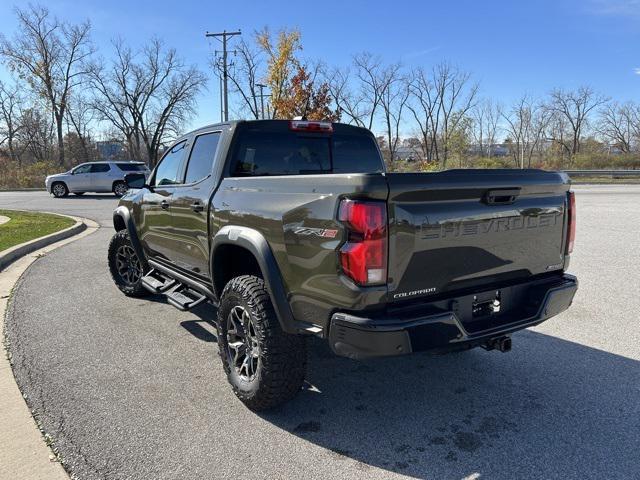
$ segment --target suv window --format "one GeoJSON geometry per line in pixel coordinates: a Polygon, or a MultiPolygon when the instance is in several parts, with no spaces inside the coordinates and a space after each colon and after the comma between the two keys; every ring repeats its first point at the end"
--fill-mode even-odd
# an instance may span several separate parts
{"type": "Polygon", "coordinates": [[[145,165],[141,164],[133,163],[117,163],[116,165],[121,171],[130,172],[136,172],[143,171],[146,169],[145,165]]]}
{"type": "Polygon", "coordinates": [[[107,164],[95,164],[91,165],[91,173],[99,173],[106,172],[110,171],[110,166],[107,164]]]}
{"type": "Polygon", "coordinates": [[[220,136],[219,132],[200,135],[196,139],[189,158],[186,172],[185,183],[193,183],[203,179],[211,174],[212,167],[216,151],[220,136]]]}
{"type": "Polygon", "coordinates": [[[73,169],[73,173],[76,174],[80,174],[89,173],[91,169],[91,165],[89,164],[83,164],[73,169]]]}
{"type": "Polygon", "coordinates": [[[180,183],[179,177],[181,164],[184,153],[184,149],[186,145],[186,140],[173,146],[165,155],[161,160],[156,170],[154,184],[159,186],[162,185],[172,185],[180,183]]]}
{"type": "Polygon", "coordinates": [[[319,135],[279,130],[262,131],[251,128],[239,132],[232,157],[231,170],[234,176],[299,175],[308,174],[337,173],[371,173],[383,171],[382,161],[374,140],[370,135],[355,133],[341,133],[337,132],[327,135],[319,135]]]}

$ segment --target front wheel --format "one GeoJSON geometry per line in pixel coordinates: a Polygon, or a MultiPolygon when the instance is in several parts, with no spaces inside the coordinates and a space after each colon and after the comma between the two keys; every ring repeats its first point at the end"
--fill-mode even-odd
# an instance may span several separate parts
{"type": "Polygon", "coordinates": [[[235,394],[250,410],[259,411],[275,407],[291,399],[301,390],[306,372],[306,340],[301,336],[288,334],[282,331],[263,280],[257,276],[243,275],[232,279],[224,288],[218,311],[218,343],[225,372],[235,394]]]}
{"type": "Polygon", "coordinates": [[[65,197],[67,196],[69,192],[67,187],[64,183],[60,182],[59,182],[52,184],[51,190],[54,196],[54,197],[59,198],[65,197]]]}
{"type": "Polygon", "coordinates": [[[127,230],[120,230],[112,238],[108,250],[108,262],[111,275],[115,284],[125,295],[133,297],[141,297],[149,294],[142,284],[141,279],[149,270],[144,260],[139,259],[133,247],[127,230]]]}

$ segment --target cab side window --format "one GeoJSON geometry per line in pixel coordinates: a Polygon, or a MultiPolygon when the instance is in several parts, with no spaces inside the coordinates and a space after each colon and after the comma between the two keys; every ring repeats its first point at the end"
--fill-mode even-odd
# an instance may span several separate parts
{"type": "Polygon", "coordinates": [[[219,132],[200,135],[196,138],[188,162],[185,180],[187,184],[197,182],[207,177],[211,173],[216,151],[220,136],[219,132]]]}
{"type": "Polygon", "coordinates": [[[165,154],[157,168],[154,179],[154,184],[157,186],[181,184],[180,176],[182,161],[185,152],[186,140],[173,146],[170,151],[165,154]]]}
{"type": "Polygon", "coordinates": [[[89,164],[83,164],[85,165],[81,165],[75,168],[73,171],[74,174],[82,174],[89,173],[91,170],[91,165],[89,164]]]}

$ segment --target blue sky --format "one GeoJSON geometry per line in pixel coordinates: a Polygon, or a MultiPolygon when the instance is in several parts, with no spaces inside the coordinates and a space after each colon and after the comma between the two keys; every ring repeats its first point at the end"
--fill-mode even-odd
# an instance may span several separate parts
{"type": "MultiPolygon", "coordinates": [[[[140,45],[154,34],[161,37],[191,63],[195,63],[210,74],[207,59],[215,46],[203,36],[205,32],[240,28],[246,36],[266,25],[275,30],[282,27],[297,28],[301,31],[305,57],[322,59],[331,64],[346,65],[354,53],[368,50],[391,62],[400,60],[408,66],[430,66],[445,59],[470,72],[480,82],[482,94],[507,104],[526,92],[535,95],[543,95],[554,87],[572,88],[584,84],[618,100],[640,100],[640,76],[634,70],[640,67],[640,0],[429,1],[424,0],[287,2],[281,1],[160,1],[88,0],[80,1],[48,0],[46,4],[54,14],[71,21],[92,20],[94,42],[104,55],[109,55],[109,40],[120,35],[132,45],[140,45]]],[[[202,95],[194,126],[218,120],[217,84],[212,77],[208,92],[202,95]]],[[[15,30],[12,0],[3,0],[0,6],[0,31],[6,35],[15,30]]],[[[0,79],[8,74],[0,70],[0,79]]]]}

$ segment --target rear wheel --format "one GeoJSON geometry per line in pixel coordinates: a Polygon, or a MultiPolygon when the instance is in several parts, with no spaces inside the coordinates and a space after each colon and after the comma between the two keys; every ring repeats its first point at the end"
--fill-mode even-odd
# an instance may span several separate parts
{"type": "Polygon", "coordinates": [[[121,181],[119,181],[114,183],[113,188],[113,192],[117,197],[121,197],[125,195],[128,190],[128,187],[125,182],[121,181]]]}
{"type": "Polygon", "coordinates": [[[67,187],[64,183],[60,182],[57,182],[52,185],[51,190],[54,196],[54,197],[59,198],[65,197],[67,196],[69,192],[67,187]]]}
{"type": "Polygon", "coordinates": [[[264,410],[275,407],[291,399],[301,390],[306,372],[306,340],[301,336],[288,334],[282,331],[263,280],[257,276],[245,275],[234,278],[226,285],[222,294],[218,312],[218,342],[224,370],[236,396],[249,408],[255,411],[264,410]]]}
{"type": "Polygon", "coordinates": [[[120,230],[112,238],[108,250],[108,261],[110,272],[115,284],[125,295],[135,297],[141,297],[149,294],[148,290],[143,287],[141,281],[143,276],[147,273],[149,269],[144,260],[139,259],[131,243],[127,230],[120,230]]]}

